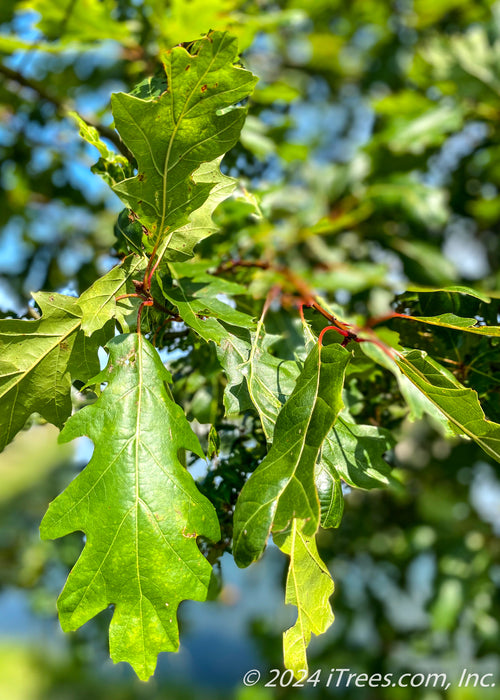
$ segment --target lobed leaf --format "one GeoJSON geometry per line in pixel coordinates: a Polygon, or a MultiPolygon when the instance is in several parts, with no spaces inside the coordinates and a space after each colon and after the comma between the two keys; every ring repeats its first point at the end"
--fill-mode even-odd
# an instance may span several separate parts
{"type": "Polygon", "coordinates": [[[68,421],[61,435],[64,442],[86,434],[94,442],[95,448],[91,461],[85,469],[50,506],[41,524],[42,538],[57,538],[77,530],[85,532],[86,544],[80,557],[70,574],[58,602],[61,625],[65,631],[75,630],[109,605],[115,606],[110,632],[110,652],[114,661],[128,661],[144,681],[154,672],[159,651],[176,651],[179,644],[177,608],[182,599],[206,600],[212,568],[198,548],[196,538],[201,535],[217,541],[220,535],[215,509],[198,490],[192,477],[179,460],[179,451],[185,448],[202,457],[200,445],[181,409],[173,400],[166,384],[171,379],[155,349],[141,335],[129,334],[113,338],[108,344],[110,356],[108,366],[94,381],[107,382],[107,386],[96,403],[81,410],[68,421]]]}
{"type": "Polygon", "coordinates": [[[23,427],[32,413],[37,412],[46,420],[60,428],[72,411],[71,386],[74,379],[85,381],[99,370],[97,350],[100,344],[111,335],[111,329],[106,329],[89,341],[81,330],[82,313],[78,303],[78,299],[53,293],[39,293],[32,295],[43,313],[39,320],[0,320],[0,349],[2,360],[0,364],[0,451],[4,448],[23,427]]]}
{"type": "Polygon", "coordinates": [[[294,625],[284,633],[283,642],[285,667],[292,670],[296,677],[300,677],[300,671],[308,669],[306,650],[312,634],[319,635],[325,632],[335,619],[329,601],[334,589],[334,583],[327,568],[319,556],[314,536],[304,536],[306,522],[294,518],[289,532],[285,537],[274,535],[275,541],[283,552],[289,555],[290,560],[286,584],[285,603],[297,606],[297,619],[294,625]]]}
{"type": "Polygon", "coordinates": [[[115,184],[114,190],[149,231],[158,256],[173,260],[188,258],[196,242],[213,229],[211,214],[216,205],[232,191],[233,183],[219,172],[220,157],[236,143],[246,115],[246,109],[234,106],[249,95],[257,80],[250,72],[234,65],[237,58],[237,41],[226,33],[212,32],[192,45],[191,52],[180,46],[164,53],[163,62],[166,78],[166,90],[158,97],[143,99],[135,95],[117,93],[112,96],[112,109],[116,127],[125,143],[137,160],[138,174],[115,184]]]}
{"type": "Polygon", "coordinates": [[[97,280],[80,296],[79,303],[83,313],[82,320],[82,327],[86,334],[90,335],[104,326],[110,319],[117,319],[123,330],[129,329],[125,318],[133,311],[134,306],[130,299],[126,299],[116,302],[116,296],[127,293],[133,293],[135,289],[132,284],[133,277],[139,277],[144,271],[146,266],[145,259],[135,255],[130,255],[121,263],[112,268],[107,274],[97,280]]]}

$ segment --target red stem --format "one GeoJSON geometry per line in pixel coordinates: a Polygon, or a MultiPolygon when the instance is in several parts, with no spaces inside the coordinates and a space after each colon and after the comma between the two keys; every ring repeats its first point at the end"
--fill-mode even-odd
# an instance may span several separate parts
{"type": "Polygon", "coordinates": [[[137,317],[137,331],[138,335],[141,335],[141,319],[143,308],[146,306],[153,306],[154,302],[153,300],[145,300],[140,304],[137,317]]]}
{"type": "Polygon", "coordinates": [[[116,297],[114,301],[118,301],[125,298],[140,298],[144,299],[144,295],[137,293],[131,293],[127,294],[124,294],[116,297]]]}
{"type": "Polygon", "coordinates": [[[157,268],[160,263],[160,259],[158,258],[156,262],[152,268],[146,280],[146,277],[145,279],[144,286],[148,293],[151,287],[152,278],[157,268]]]}
{"type": "Polygon", "coordinates": [[[344,339],[348,339],[349,335],[349,334],[341,329],[334,325],[330,325],[322,329],[318,338],[319,345],[322,346],[322,340],[325,333],[330,330],[334,330],[338,333],[342,335],[344,339]]]}

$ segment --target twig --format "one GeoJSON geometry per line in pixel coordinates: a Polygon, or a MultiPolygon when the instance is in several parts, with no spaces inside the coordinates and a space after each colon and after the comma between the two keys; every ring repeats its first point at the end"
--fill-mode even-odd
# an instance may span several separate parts
{"type": "MultiPolygon", "coordinates": [[[[34,80],[28,79],[21,73],[6,66],[0,62],[0,74],[2,74],[8,79],[22,86],[30,89],[37,93],[39,97],[55,106],[59,115],[63,117],[67,116],[68,112],[73,111],[74,108],[69,101],[61,99],[46,89],[44,85],[34,80]]],[[[134,162],[134,157],[122,140],[116,131],[90,118],[85,118],[84,121],[90,126],[95,128],[102,136],[115,145],[122,155],[126,157],[130,162],[134,162]]]]}

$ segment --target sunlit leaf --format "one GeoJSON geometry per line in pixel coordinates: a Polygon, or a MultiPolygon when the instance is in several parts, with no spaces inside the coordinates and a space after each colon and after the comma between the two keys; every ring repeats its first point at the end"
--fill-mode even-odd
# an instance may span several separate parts
{"type": "Polygon", "coordinates": [[[72,405],[70,392],[72,382],[77,379],[84,382],[96,373],[99,368],[97,349],[110,335],[109,329],[90,340],[82,332],[82,312],[78,304],[78,299],[53,293],[39,293],[32,295],[43,311],[40,320],[0,320],[0,347],[1,351],[0,372],[0,450],[4,448],[24,425],[33,412],[38,412],[48,421],[60,428],[71,412],[72,405]]]}
{"type": "Polygon", "coordinates": [[[225,33],[214,32],[193,44],[189,52],[181,46],[164,53],[163,62],[166,78],[166,89],[158,98],[142,99],[134,95],[119,93],[112,95],[112,107],[116,128],[138,162],[138,174],[114,185],[114,190],[147,228],[158,256],[172,260],[188,258],[195,243],[214,228],[210,221],[212,209],[233,189],[232,181],[220,173],[218,159],[236,143],[247,111],[235,105],[249,95],[257,80],[251,73],[234,65],[237,55],[236,40],[225,33]],[[192,214],[204,206],[203,212],[192,214]]]}
{"type": "Polygon", "coordinates": [[[140,335],[116,336],[108,345],[110,353],[108,366],[96,381],[107,381],[107,386],[96,403],[81,410],[67,423],[61,436],[66,442],[84,434],[93,440],[95,448],[90,464],[49,507],[41,526],[42,538],[58,538],[77,530],[85,532],[87,544],[71,573],[57,604],[63,630],[75,630],[111,604],[115,605],[110,630],[110,652],[114,661],[128,661],[144,681],[154,672],[158,652],[167,650],[176,651],[179,645],[177,607],[184,599],[205,600],[212,569],[197,547],[196,536],[203,535],[215,541],[219,538],[219,528],[214,508],[198,491],[191,476],[178,459],[179,450],[188,449],[202,457],[200,445],[180,407],[174,403],[166,383],[171,380],[155,349],[140,335]]]}
{"type": "Polygon", "coordinates": [[[312,349],[298,378],[293,392],[281,410],[277,418],[272,446],[268,454],[244,486],[237,503],[234,518],[234,539],[233,550],[236,561],[240,566],[246,566],[261,556],[271,530],[283,535],[289,530],[293,518],[305,520],[303,534],[312,537],[318,528],[320,515],[318,498],[314,480],[315,465],[321,445],[342,406],[341,394],[346,366],[351,354],[339,345],[328,346],[320,348],[317,343],[312,349]]]}

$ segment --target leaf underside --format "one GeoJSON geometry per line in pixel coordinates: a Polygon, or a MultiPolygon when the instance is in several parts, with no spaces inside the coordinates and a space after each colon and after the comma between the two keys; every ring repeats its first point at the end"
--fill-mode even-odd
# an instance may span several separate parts
{"type": "Polygon", "coordinates": [[[329,600],[334,591],[334,583],[327,568],[318,554],[315,537],[304,535],[305,523],[301,520],[294,518],[289,532],[285,537],[274,535],[274,541],[290,559],[286,584],[285,603],[297,606],[297,619],[294,625],[285,632],[283,637],[284,659],[285,667],[292,670],[295,676],[299,677],[300,671],[308,669],[306,650],[312,634],[319,635],[325,632],[335,620],[329,600]]]}
{"type": "Polygon", "coordinates": [[[339,345],[322,347],[317,343],[311,349],[293,391],[278,415],[275,426],[272,445],[267,455],[243,487],[234,514],[233,553],[238,566],[246,566],[261,556],[271,531],[275,542],[290,558],[285,602],[298,606],[297,622],[284,635],[285,665],[297,674],[300,669],[307,669],[306,649],[312,633],[319,634],[326,630],[333,620],[329,598],[333,590],[333,582],[316,549],[315,538],[320,522],[320,506],[315,481],[315,466],[322,443],[342,407],[342,392],[345,370],[351,354],[339,345]]]}
{"type": "Polygon", "coordinates": [[[423,351],[417,350],[411,350],[404,353],[397,362],[400,369],[404,374],[424,395],[438,410],[453,428],[456,434],[468,437],[477,442],[485,452],[496,460],[500,462],[500,424],[487,420],[478,399],[477,393],[472,389],[465,387],[451,374],[423,351]]]}

